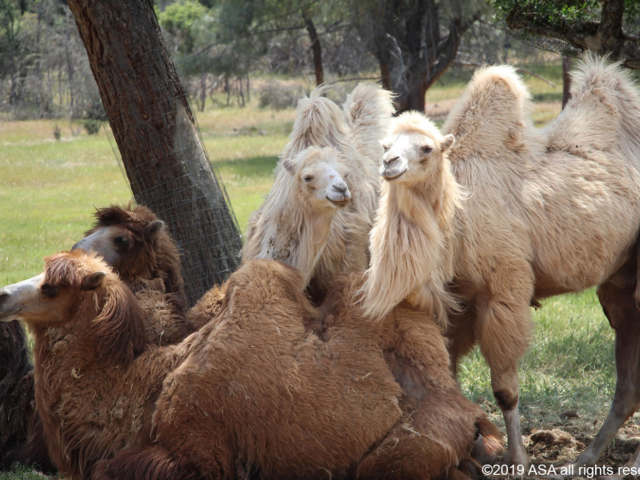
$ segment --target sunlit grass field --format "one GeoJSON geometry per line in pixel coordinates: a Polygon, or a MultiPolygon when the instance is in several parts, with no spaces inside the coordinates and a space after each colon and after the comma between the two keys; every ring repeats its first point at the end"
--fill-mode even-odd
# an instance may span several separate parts
{"type": "MultiPolygon", "coordinates": [[[[115,144],[103,128],[97,136],[89,136],[77,126],[64,121],[0,122],[0,285],[6,285],[39,274],[44,256],[68,248],[81,238],[92,222],[92,213],[96,207],[130,201],[131,193],[113,151],[115,144]],[[52,130],[57,123],[62,131],[62,141],[55,141],[52,130]]],[[[538,428],[588,429],[587,435],[594,435],[604,419],[615,388],[615,371],[613,353],[613,334],[592,290],[574,295],[567,295],[545,301],[542,309],[533,313],[536,328],[531,339],[532,346],[521,365],[521,411],[525,435],[538,428]],[[581,419],[562,421],[557,414],[568,410],[577,410],[581,419]]],[[[209,157],[223,179],[241,229],[245,231],[249,216],[260,204],[270,188],[278,154],[286,143],[295,115],[293,110],[276,111],[258,109],[256,99],[247,107],[212,108],[198,114],[199,125],[209,157]]],[[[500,425],[502,421],[492,396],[489,371],[478,351],[474,351],[462,361],[459,378],[464,392],[488,411],[500,425]]],[[[539,67],[535,70],[556,83],[555,89],[538,79],[524,76],[537,102],[533,115],[537,126],[544,125],[559,113],[562,90],[561,69],[555,67],[539,67]]],[[[431,104],[455,99],[461,94],[472,71],[468,76],[454,79],[446,76],[428,92],[427,102],[431,104]]],[[[627,424],[627,430],[640,436],[640,420],[638,416],[627,424]]],[[[29,477],[0,474],[0,479],[29,477]]]]}

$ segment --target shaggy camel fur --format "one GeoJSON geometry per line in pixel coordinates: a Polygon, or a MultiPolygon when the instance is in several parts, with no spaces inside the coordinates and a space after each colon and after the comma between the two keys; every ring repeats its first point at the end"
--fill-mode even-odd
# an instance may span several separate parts
{"type": "Polygon", "coordinates": [[[404,392],[399,404],[403,412],[403,418],[383,440],[358,465],[358,476],[362,478],[376,478],[376,472],[389,471],[394,473],[384,478],[433,478],[448,473],[454,475],[452,467],[458,465],[469,453],[478,433],[483,435],[486,453],[493,457],[500,449],[501,435],[480,407],[468,400],[461,392],[450,370],[450,359],[442,329],[424,313],[405,302],[394,308],[382,321],[373,323],[364,314],[362,308],[353,301],[359,294],[363,279],[362,274],[339,275],[335,280],[320,311],[324,329],[323,340],[330,340],[335,331],[344,336],[344,329],[367,326],[369,338],[383,351],[387,364],[404,392]]]}
{"type": "Polygon", "coordinates": [[[34,400],[34,385],[32,367],[29,361],[29,353],[26,335],[20,321],[13,321],[9,323],[0,323],[0,458],[4,457],[5,452],[16,445],[23,443],[26,439],[29,425],[33,419],[35,409],[34,400]]]}
{"type": "Polygon", "coordinates": [[[376,207],[380,181],[375,171],[383,153],[377,141],[386,132],[393,110],[390,94],[377,86],[359,85],[347,99],[342,112],[333,102],[322,96],[326,89],[322,87],[315,89],[309,98],[304,98],[298,103],[297,116],[289,142],[283,150],[271,192],[263,204],[251,217],[243,253],[243,260],[262,258],[280,260],[305,272],[305,285],[311,284],[311,292],[318,298],[323,297],[336,273],[363,271],[368,265],[367,241],[376,207]],[[332,189],[341,194],[346,186],[349,193],[343,197],[344,203],[336,205],[330,197],[332,189]]]}
{"type": "MultiPolygon", "coordinates": [[[[379,444],[392,436],[403,446],[397,452],[419,463],[425,448],[442,450],[443,446],[430,443],[418,432],[430,412],[417,411],[403,417],[400,405],[407,404],[380,348],[390,349],[399,338],[384,340],[361,319],[343,315],[331,321],[325,342],[307,328],[318,315],[302,292],[302,274],[278,262],[258,260],[245,263],[217,293],[224,297],[217,316],[179,345],[165,347],[151,346],[145,338],[144,316],[131,292],[101,259],[80,250],[48,257],[44,274],[0,290],[0,320],[8,321],[18,317],[28,324],[35,338],[36,364],[36,394],[51,455],[68,478],[164,479],[257,477],[262,478],[308,478],[353,475],[355,470],[379,463],[379,470],[359,474],[361,478],[392,478],[401,461],[379,444]]],[[[448,391],[445,350],[427,334],[414,333],[428,321],[408,318],[411,323],[405,328],[399,315],[385,334],[407,336],[425,344],[418,351],[411,345],[398,352],[400,375],[419,404],[421,391],[448,391]],[[423,382],[423,376],[409,371],[415,363],[421,368],[428,363],[434,382],[423,382]],[[411,385],[412,379],[421,379],[422,385],[411,385]]],[[[497,435],[497,430],[474,410],[461,415],[488,436],[497,435]]],[[[437,472],[449,466],[454,477],[463,477],[451,464],[436,463],[437,472]]],[[[456,451],[447,458],[456,459],[459,446],[451,436],[448,441],[456,451]]],[[[468,426],[464,426],[462,444],[468,444],[468,426]]]]}
{"type": "Polygon", "coordinates": [[[171,236],[160,219],[146,207],[126,205],[122,207],[114,205],[99,209],[95,213],[96,223],[73,248],[96,252],[118,273],[120,277],[134,292],[147,317],[145,324],[148,336],[153,343],[167,345],[180,342],[197,328],[186,317],[183,284],[179,253],[171,236]]]}
{"type": "MultiPolygon", "coordinates": [[[[438,154],[443,137],[426,118],[415,128],[416,115],[400,116],[387,143],[383,172],[390,184],[387,188],[409,207],[400,212],[391,201],[382,204],[372,236],[372,267],[365,290],[368,308],[378,316],[394,306],[406,292],[419,292],[439,274],[424,268],[435,264],[425,223],[437,224],[437,202],[446,203],[446,188],[437,176],[430,178],[434,162],[449,171],[470,196],[462,208],[456,208],[447,228],[440,233],[446,241],[433,243],[433,249],[446,245],[453,254],[453,274],[443,280],[452,282],[451,291],[461,298],[465,310],[452,317],[449,331],[453,366],[477,342],[491,369],[493,393],[504,415],[508,436],[508,461],[524,464],[528,461],[520,433],[517,366],[528,345],[531,326],[529,306],[541,298],[600,285],[601,299],[606,288],[615,288],[615,272],[631,257],[640,222],[640,100],[628,76],[618,67],[594,58],[586,58],[573,76],[572,97],[562,114],[544,130],[535,130],[528,116],[531,96],[511,67],[491,67],[478,71],[461,99],[452,111],[443,130],[457,139],[447,158],[438,154]],[[384,244],[393,233],[385,231],[399,224],[405,233],[426,236],[421,243],[384,244]],[[411,282],[388,293],[387,274],[411,282]],[[393,256],[392,263],[374,257],[382,253],[393,256]],[[377,301],[383,294],[387,304],[377,301]]],[[[638,407],[640,396],[638,383],[623,388],[629,376],[637,377],[639,360],[638,333],[630,324],[634,318],[620,314],[612,324],[618,332],[617,347],[618,386],[610,414],[596,440],[577,462],[592,465],[621,425],[638,407]],[[620,338],[620,332],[633,335],[633,340],[620,338]]],[[[613,312],[614,307],[602,301],[606,311],[613,312]]]]}
{"type": "MultiPolygon", "coordinates": [[[[145,207],[126,205],[98,209],[95,214],[96,224],[86,233],[86,237],[72,247],[94,251],[99,254],[113,267],[117,269],[121,277],[134,292],[145,314],[145,329],[150,342],[162,345],[178,343],[197,328],[186,316],[179,254],[172,238],[155,215],[145,207]]],[[[22,430],[22,441],[13,443],[20,445],[8,451],[3,451],[0,457],[4,469],[9,469],[13,463],[36,464],[44,471],[55,472],[56,468],[48,456],[41,419],[36,414],[32,424],[22,430]],[[29,435],[26,441],[27,430],[29,435]]],[[[32,384],[27,389],[33,404],[33,374],[22,380],[24,385],[32,384]]],[[[14,414],[15,422],[19,416],[14,414]]]]}

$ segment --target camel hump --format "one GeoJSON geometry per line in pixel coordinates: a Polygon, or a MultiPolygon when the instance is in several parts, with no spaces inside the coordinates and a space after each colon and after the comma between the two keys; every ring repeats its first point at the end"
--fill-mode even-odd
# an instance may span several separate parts
{"type": "Polygon", "coordinates": [[[456,140],[450,156],[454,160],[456,150],[464,155],[476,153],[483,155],[489,152],[498,152],[506,148],[514,150],[521,149],[532,127],[529,118],[531,107],[531,94],[514,67],[503,65],[485,67],[477,70],[463,95],[451,111],[443,128],[443,134],[453,134],[456,140]]]}
{"type": "Polygon", "coordinates": [[[387,135],[391,119],[395,109],[393,105],[393,93],[375,84],[359,84],[347,97],[342,109],[347,125],[351,130],[360,152],[378,161],[382,153],[379,141],[387,135]]]}
{"type": "Polygon", "coordinates": [[[608,151],[619,143],[619,133],[624,130],[622,116],[626,110],[638,110],[638,101],[633,82],[618,63],[609,64],[606,60],[593,54],[586,54],[572,73],[571,98],[560,115],[547,127],[550,150],[563,150],[578,154],[586,148],[608,151]]]}
{"type": "Polygon", "coordinates": [[[345,142],[349,132],[340,108],[332,101],[324,96],[329,88],[322,85],[313,90],[309,97],[304,97],[299,100],[296,111],[296,117],[289,141],[281,153],[281,158],[291,158],[310,146],[325,147],[338,147],[345,142]]]}

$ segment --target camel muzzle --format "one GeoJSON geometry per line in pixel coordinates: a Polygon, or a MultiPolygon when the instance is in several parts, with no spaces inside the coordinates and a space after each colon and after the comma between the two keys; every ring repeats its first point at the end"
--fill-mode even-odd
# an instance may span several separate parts
{"type": "Polygon", "coordinates": [[[398,178],[407,171],[407,166],[405,162],[400,161],[400,157],[395,157],[389,160],[383,160],[383,164],[380,173],[383,178],[388,181],[393,180],[398,178]]]}
{"type": "Polygon", "coordinates": [[[12,321],[15,314],[19,312],[19,307],[15,307],[11,308],[8,304],[8,302],[10,295],[7,291],[0,290],[0,321],[7,322],[12,321]]]}

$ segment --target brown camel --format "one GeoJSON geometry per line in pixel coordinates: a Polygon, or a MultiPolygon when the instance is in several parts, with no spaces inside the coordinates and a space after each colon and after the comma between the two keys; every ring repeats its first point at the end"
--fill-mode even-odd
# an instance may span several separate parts
{"type": "MultiPolygon", "coordinates": [[[[353,476],[360,469],[360,478],[391,478],[400,466],[408,473],[403,461],[381,447],[391,434],[402,445],[415,444],[442,450],[442,446],[424,442],[420,426],[429,423],[420,413],[416,420],[403,414],[404,394],[387,365],[382,347],[395,345],[397,339],[381,339],[382,331],[374,329],[360,318],[341,316],[328,324],[325,342],[308,328],[319,316],[303,293],[302,273],[277,262],[262,260],[246,262],[219,291],[223,298],[218,315],[178,345],[161,347],[149,343],[144,327],[144,316],[132,292],[100,258],[80,250],[47,257],[44,274],[0,290],[0,321],[25,320],[35,338],[36,366],[36,395],[50,453],[64,474],[70,478],[166,479],[250,477],[265,478],[305,478],[353,476]],[[378,465],[389,470],[366,473],[367,455],[387,455],[388,460],[378,465]],[[403,424],[416,431],[408,434],[403,424]]],[[[429,335],[416,336],[429,347],[397,352],[400,367],[396,374],[406,383],[424,375],[409,372],[414,361],[421,366],[433,360],[411,357],[428,350],[433,343],[429,335]]],[[[471,404],[471,413],[459,412],[462,417],[477,423],[479,432],[494,436],[497,430],[471,404]]],[[[447,380],[440,374],[432,382],[411,388],[418,411],[421,390],[447,391],[447,380]]],[[[440,365],[429,371],[447,372],[446,353],[436,344],[434,352],[440,365]]],[[[396,451],[407,461],[419,461],[424,453],[402,447],[396,451]]],[[[459,479],[463,474],[450,463],[445,466],[459,479]]],[[[403,329],[400,322],[384,334],[395,334],[403,329]]],[[[437,473],[419,471],[419,479],[437,473]]],[[[459,443],[470,443],[467,432],[459,443]]],[[[458,445],[452,435],[447,443],[458,445]]],[[[445,465],[434,464],[440,473],[445,465]]]]}

